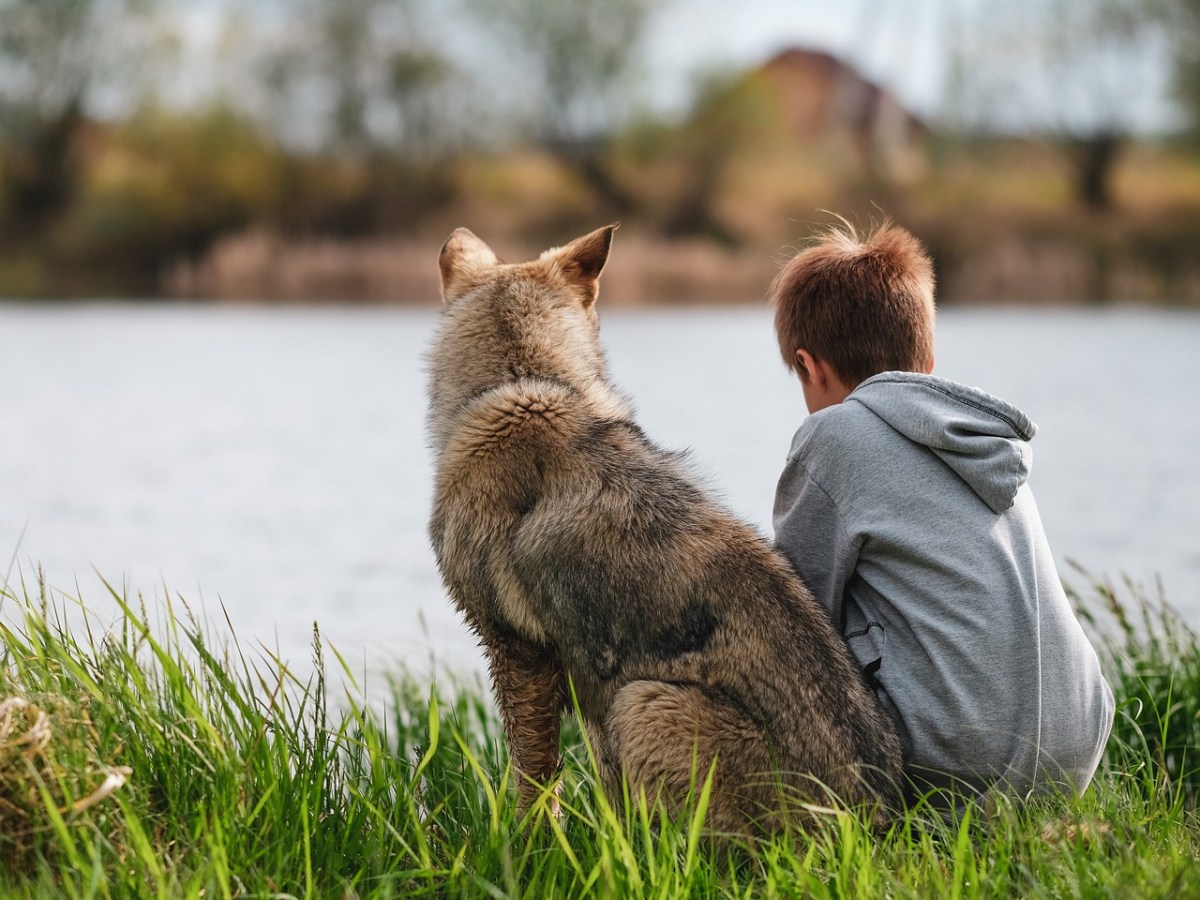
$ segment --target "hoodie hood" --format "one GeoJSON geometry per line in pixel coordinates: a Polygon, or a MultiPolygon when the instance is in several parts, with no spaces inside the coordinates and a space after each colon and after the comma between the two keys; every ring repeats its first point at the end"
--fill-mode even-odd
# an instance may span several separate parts
{"type": "Polygon", "coordinates": [[[1018,491],[1028,478],[1033,459],[1029,442],[1036,432],[1036,425],[1017,408],[978,389],[934,376],[908,372],[883,372],[861,383],[844,402],[859,402],[907,439],[929,448],[995,512],[1000,513],[1011,507],[1018,491]]]}

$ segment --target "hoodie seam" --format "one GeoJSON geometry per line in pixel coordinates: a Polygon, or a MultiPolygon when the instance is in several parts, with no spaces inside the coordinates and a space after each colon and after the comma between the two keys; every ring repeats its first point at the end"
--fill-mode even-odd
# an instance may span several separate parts
{"type": "Polygon", "coordinates": [[[817,479],[810,468],[801,458],[799,452],[790,458],[789,462],[793,463],[802,472],[804,476],[828,501],[836,513],[837,527],[847,539],[848,545],[860,551],[863,541],[863,537],[854,537],[845,524],[845,515],[841,505],[817,479]]]}
{"type": "Polygon", "coordinates": [[[800,446],[787,457],[787,465],[793,465],[803,472],[804,476],[828,501],[836,513],[838,528],[848,540],[848,545],[860,552],[866,535],[855,537],[845,525],[846,516],[842,506],[815,476],[812,468],[807,461],[812,454],[808,452],[808,445],[814,441],[818,433],[827,427],[824,417],[816,420],[800,446]]]}
{"type": "Polygon", "coordinates": [[[877,629],[884,630],[884,625],[881,621],[873,620],[868,622],[864,628],[844,634],[844,638],[848,640],[864,636],[868,634],[873,629],[877,629]]]}
{"type": "MultiPolygon", "coordinates": [[[[823,495],[833,510],[836,529],[847,539],[847,545],[855,555],[855,561],[850,571],[856,572],[867,534],[853,534],[846,526],[846,516],[842,506],[814,476],[812,470],[801,457],[804,452],[804,446],[788,458],[788,465],[794,466],[810,485],[823,495]]],[[[837,617],[833,617],[833,610],[827,610],[831,615],[831,622],[840,634],[845,632],[847,612],[844,590],[843,595],[835,598],[837,617]]],[[[821,423],[813,431],[817,430],[821,423]]]]}
{"type": "Polygon", "coordinates": [[[954,401],[970,407],[1006,423],[1022,440],[1031,441],[1033,437],[1011,417],[990,407],[968,399],[930,382],[912,382],[894,378],[892,379],[880,379],[874,383],[884,383],[907,384],[917,383],[943,395],[954,401]]]}

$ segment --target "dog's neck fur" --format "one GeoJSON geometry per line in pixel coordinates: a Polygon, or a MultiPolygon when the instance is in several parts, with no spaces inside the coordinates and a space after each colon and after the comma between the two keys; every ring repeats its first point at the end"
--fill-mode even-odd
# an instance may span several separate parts
{"type": "Polygon", "coordinates": [[[508,373],[492,384],[481,388],[460,399],[441,402],[436,398],[431,402],[428,425],[433,449],[438,453],[442,452],[469,415],[469,411],[492,396],[498,399],[513,388],[527,387],[535,391],[540,387],[553,386],[566,388],[579,397],[579,408],[588,412],[597,421],[634,422],[634,411],[630,402],[607,380],[597,377],[581,381],[553,374],[520,374],[508,373]]]}

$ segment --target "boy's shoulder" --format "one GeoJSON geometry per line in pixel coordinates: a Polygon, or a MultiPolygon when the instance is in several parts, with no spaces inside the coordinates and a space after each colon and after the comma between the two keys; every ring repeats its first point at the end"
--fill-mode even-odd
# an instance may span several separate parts
{"type": "Polygon", "coordinates": [[[831,457],[843,458],[858,455],[881,439],[886,439],[885,426],[872,412],[861,404],[847,400],[806,416],[795,433],[788,457],[803,459],[807,457],[827,459],[831,457]]]}

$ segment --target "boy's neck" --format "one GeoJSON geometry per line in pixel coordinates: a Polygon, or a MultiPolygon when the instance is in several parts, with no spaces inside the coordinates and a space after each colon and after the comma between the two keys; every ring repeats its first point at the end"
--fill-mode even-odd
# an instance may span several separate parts
{"type": "Polygon", "coordinates": [[[855,386],[846,384],[827,361],[814,356],[806,350],[800,349],[796,353],[800,378],[807,408],[810,414],[840,403],[852,392],[855,386]]]}
{"type": "MultiPolygon", "coordinates": [[[[803,348],[796,351],[797,368],[805,398],[807,408],[810,414],[841,403],[856,389],[857,385],[846,384],[826,360],[814,356],[803,348]]],[[[932,374],[935,360],[931,357],[919,371],[922,374],[932,374]]]]}

